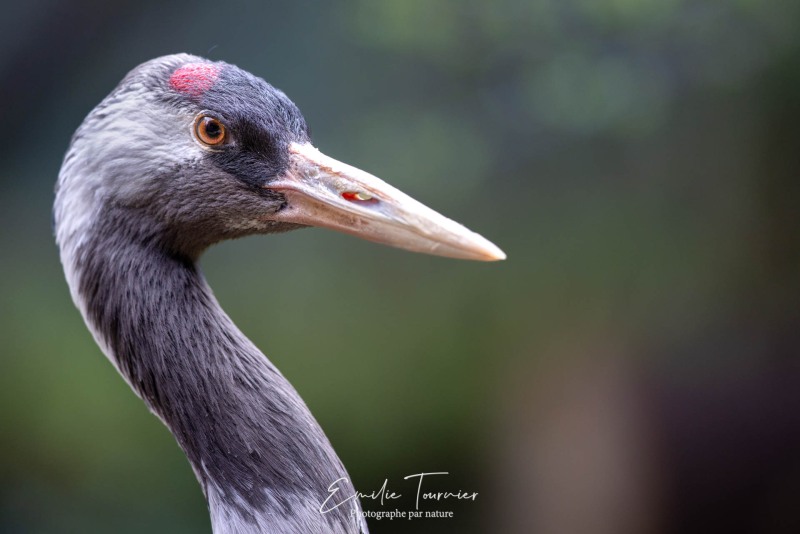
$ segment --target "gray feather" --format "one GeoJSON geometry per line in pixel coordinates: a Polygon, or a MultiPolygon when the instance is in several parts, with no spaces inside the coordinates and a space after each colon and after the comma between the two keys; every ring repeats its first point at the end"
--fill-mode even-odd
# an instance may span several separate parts
{"type": "MultiPolygon", "coordinates": [[[[265,211],[281,209],[281,196],[254,190],[253,184],[236,176],[236,170],[214,163],[185,132],[200,104],[172,101],[163,81],[178,64],[203,59],[180,55],[154,60],[133,71],[86,119],[74,136],[59,177],[54,212],[56,237],[71,293],[100,347],[148,407],[167,425],[186,454],[207,497],[215,533],[346,533],[367,532],[356,499],[351,510],[343,506],[323,515],[319,510],[331,482],[348,475],[325,435],[298,394],[268,359],[238,330],[219,305],[194,262],[206,247],[225,238],[292,229],[263,220],[265,211]]],[[[351,494],[355,491],[349,481],[342,488],[351,494]]],[[[305,129],[294,124],[297,136],[305,129]]]]}

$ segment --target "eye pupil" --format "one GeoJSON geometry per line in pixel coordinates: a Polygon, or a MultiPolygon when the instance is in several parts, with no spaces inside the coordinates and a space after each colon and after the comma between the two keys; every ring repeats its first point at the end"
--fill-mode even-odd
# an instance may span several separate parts
{"type": "Polygon", "coordinates": [[[225,128],[221,122],[213,117],[205,116],[200,116],[196,122],[196,135],[201,142],[207,145],[219,145],[225,140],[225,128]]]}
{"type": "Polygon", "coordinates": [[[222,132],[219,123],[211,119],[207,119],[205,123],[205,128],[207,136],[212,138],[216,138],[220,136],[222,132]]]}

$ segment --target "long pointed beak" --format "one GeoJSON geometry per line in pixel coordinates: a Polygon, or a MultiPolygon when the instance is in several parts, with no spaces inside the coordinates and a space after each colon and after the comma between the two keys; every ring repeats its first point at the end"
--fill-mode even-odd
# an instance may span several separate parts
{"type": "Polygon", "coordinates": [[[492,261],[505,259],[506,255],[495,245],[478,234],[428,208],[375,176],[326,156],[309,144],[293,143],[290,147],[290,162],[289,169],[265,187],[284,193],[288,205],[271,218],[279,221],[330,228],[375,242],[423,253],[471,260],[492,261]]]}

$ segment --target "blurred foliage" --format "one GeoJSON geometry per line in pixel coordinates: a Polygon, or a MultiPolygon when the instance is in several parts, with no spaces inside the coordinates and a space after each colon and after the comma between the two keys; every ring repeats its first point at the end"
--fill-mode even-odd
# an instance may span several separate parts
{"type": "MultiPolygon", "coordinates": [[[[134,396],[97,349],[70,300],[50,231],[52,189],[69,137],[85,115],[131,67],[152,57],[181,50],[236,63],[283,89],[303,109],[318,146],[326,153],[372,172],[496,242],[510,257],[504,264],[477,265],[407,254],[316,229],[222,244],[209,251],[201,263],[225,310],[297,387],[337,448],[358,487],[378,488],[383,481],[426,470],[449,470],[455,487],[482,492],[474,506],[460,506],[456,522],[416,522],[415,531],[490,532],[498,509],[497,453],[513,432],[500,424],[514,379],[558,365],[549,349],[610,330],[628,343],[665,347],[667,340],[693,340],[710,328],[736,333],[728,321],[756,307],[782,318],[800,294],[796,200],[800,53],[800,3],[787,1],[591,0],[414,1],[324,3],[116,2],[50,0],[4,6],[0,69],[4,124],[13,126],[2,148],[0,231],[0,532],[195,532],[209,529],[201,493],[171,436],[134,396]]],[[[684,360],[665,349],[670,364],[694,369],[726,367],[715,350],[684,360]]],[[[375,532],[407,532],[408,525],[383,522],[371,525],[375,532]]]]}

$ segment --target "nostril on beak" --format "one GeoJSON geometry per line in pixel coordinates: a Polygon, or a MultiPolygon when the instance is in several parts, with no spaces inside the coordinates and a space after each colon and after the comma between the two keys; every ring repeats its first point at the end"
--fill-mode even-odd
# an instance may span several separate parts
{"type": "Polygon", "coordinates": [[[354,192],[346,191],[348,192],[343,192],[341,196],[346,200],[351,201],[360,201],[362,202],[375,200],[373,196],[367,193],[361,192],[354,192]]]}

